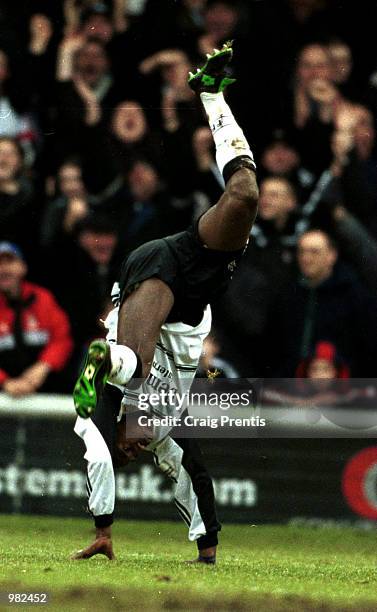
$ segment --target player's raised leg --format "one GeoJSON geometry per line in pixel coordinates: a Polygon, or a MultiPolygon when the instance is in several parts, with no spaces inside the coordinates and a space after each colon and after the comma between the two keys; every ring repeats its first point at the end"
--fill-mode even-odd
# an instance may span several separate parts
{"type": "Polygon", "coordinates": [[[258,190],[255,174],[255,165],[252,153],[243,132],[237,123],[229,106],[224,99],[223,90],[235,80],[226,77],[226,68],[232,57],[233,52],[231,43],[226,43],[220,51],[216,50],[207,59],[205,65],[194,74],[189,75],[189,85],[200,97],[205,110],[216,146],[216,161],[225,181],[225,191],[219,202],[203,215],[199,223],[199,234],[204,244],[211,249],[225,251],[234,251],[244,247],[248,239],[257,211],[258,190]]]}

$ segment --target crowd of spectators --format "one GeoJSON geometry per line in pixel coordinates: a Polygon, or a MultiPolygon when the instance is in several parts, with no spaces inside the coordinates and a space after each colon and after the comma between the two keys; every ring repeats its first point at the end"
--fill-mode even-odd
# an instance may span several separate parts
{"type": "Polygon", "coordinates": [[[187,72],[202,63],[206,53],[233,38],[235,54],[231,69],[238,82],[228,92],[231,106],[255,151],[260,188],[260,208],[248,249],[225,296],[213,306],[215,351],[242,376],[296,376],[319,342],[331,343],[350,376],[375,377],[377,366],[377,162],[375,140],[377,109],[377,40],[373,31],[377,8],[373,1],[364,6],[328,0],[4,0],[0,4],[0,243],[4,252],[0,253],[0,332],[9,337],[0,341],[0,385],[14,396],[14,377],[31,382],[32,376],[23,376],[33,362],[6,371],[11,352],[27,346],[20,331],[11,328],[26,298],[23,291],[7,293],[12,265],[20,263],[20,280],[38,300],[52,301],[64,320],[65,347],[59,363],[49,364],[43,356],[56,332],[43,328],[45,342],[39,353],[32,349],[34,363],[45,363],[40,384],[30,388],[50,388],[51,369],[64,371],[53,389],[68,391],[88,342],[105,332],[101,324],[110,306],[110,289],[124,254],[146,241],[184,229],[219,199],[224,185],[215,163],[213,143],[202,109],[187,83],[187,72]]]}

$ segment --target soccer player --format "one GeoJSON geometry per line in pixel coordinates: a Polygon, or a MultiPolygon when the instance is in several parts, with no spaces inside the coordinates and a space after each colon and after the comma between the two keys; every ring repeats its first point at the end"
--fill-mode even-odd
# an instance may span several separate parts
{"type": "MultiPolygon", "coordinates": [[[[194,226],[177,234],[149,242],[136,249],[124,261],[119,282],[113,291],[116,307],[107,318],[106,325],[109,331],[107,341],[97,340],[90,345],[84,366],[74,389],[74,402],[78,416],[74,431],[83,439],[87,450],[89,508],[94,518],[97,538],[90,546],[74,555],[76,559],[88,558],[99,553],[114,559],[111,538],[115,494],[114,467],[135,459],[142,448],[153,452],[157,466],[175,482],[175,504],[189,528],[189,539],[197,543],[199,555],[195,562],[214,563],[216,559],[217,535],[221,527],[216,516],[212,481],[204,466],[197,442],[192,439],[173,440],[169,435],[170,427],[140,428],[136,417],[141,395],[170,390],[183,394],[189,390],[197,368],[204,338],[209,334],[211,323],[210,302],[225,290],[247,243],[256,214],[258,193],[253,156],[245,137],[223,96],[223,90],[235,80],[227,77],[225,69],[232,56],[231,42],[207,56],[205,65],[189,76],[189,84],[201,98],[216,145],[216,160],[225,182],[225,191],[219,201],[202,216],[194,226]]],[[[151,408],[150,413],[159,416],[180,416],[174,403],[151,408]]]]}

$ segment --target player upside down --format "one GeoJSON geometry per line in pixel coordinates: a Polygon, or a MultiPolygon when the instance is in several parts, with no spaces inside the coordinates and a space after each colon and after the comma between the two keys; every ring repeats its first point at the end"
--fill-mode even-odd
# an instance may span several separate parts
{"type": "MultiPolygon", "coordinates": [[[[74,401],[78,416],[74,430],[85,442],[88,474],[88,505],[96,525],[96,538],[92,544],[74,555],[74,559],[84,559],[100,553],[114,559],[111,536],[115,498],[114,468],[136,458],[142,448],[153,452],[156,465],[175,482],[175,504],[189,528],[189,540],[196,541],[199,551],[198,562],[215,563],[220,525],[217,519],[212,481],[203,463],[198,443],[192,439],[172,440],[169,427],[156,426],[150,431],[137,426],[138,394],[155,392],[158,384],[165,390],[172,387],[182,395],[190,389],[201,354],[203,341],[210,331],[211,321],[210,302],[225,290],[236,265],[244,250],[256,215],[258,193],[253,155],[245,138],[221,92],[234,81],[226,76],[225,68],[232,56],[231,43],[226,43],[220,51],[214,50],[201,70],[189,75],[189,85],[201,97],[216,147],[216,160],[225,182],[225,191],[219,201],[203,215],[195,225],[180,233],[147,243],[133,251],[124,261],[119,282],[112,291],[116,306],[105,321],[108,330],[107,342],[98,339],[90,345],[85,364],[74,389],[74,401]]],[[[180,416],[175,406],[160,406],[150,410],[156,416],[180,416]]]]}

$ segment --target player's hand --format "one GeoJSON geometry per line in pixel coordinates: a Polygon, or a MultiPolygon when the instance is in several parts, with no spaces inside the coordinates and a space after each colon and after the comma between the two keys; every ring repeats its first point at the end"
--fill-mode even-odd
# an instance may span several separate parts
{"type": "Polygon", "coordinates": [[[33,388],[29,381],[22,377],[18,377],[20,378],[15,378],[6,380],[3,385],[3,391],[10,396],[15,398],[29,395],[33,392],[33,388]]]}
{"type": "Polygon", "coordinates": [[[29,27],[30,31],[30,43],[29,47],[31,52],[36,55],[44,53],[53,34],[53,28],[52,23],[49,18],[45,15],[37,13],[31,16],[29,27]]]}
{"type": "Polygon", "coordinates": [[[67,233],[71,233],[76,223],[83,218],[89,213],[89,207],[86,200],[84,198],[76,197],[72,197],[68,202],[66,213],[64,219],[63,225],[64,229],[67,233]]]}
{"type": "Polygon", "coordinates": [[[36,391],[42,386],[46,379],[50,371],[50,367],[47,363],[41,362],[37,362],[23,372],[22,379],[28,383],[31,387],[32,391],[36,391]]]}
{"type": "Polygon", "coordinates": [[[163,95],[162,102],[162,114],[164,122],[164,128],[169,132],[174,132],[178,129],[180,124],[176,106],[176,98],[175,91],[170,87],[165,90],[163,95]]]}
{"type": "MultiPolygon", "coordinates": [[[[182,63],[182,61],[186,61],[186,56],[184,52],[179,50],[171,49],[165,49],[145,58],[139,65],[139,69],[141,73],[146,75],[151,73],[153,70],[158,69],[180,63],[182,63]]],[[[186,80],[188,75],[185,75],[186,80]]]]}
{"type": "Polygon", "coordinates": [[[102,116],[101,108],[96,96],[92,89],[88,86],[82,78],[75,74],[72,79],[74,85],[77,92],[81,98],[84,103],[86,110],[85,121],[87,125],[96,125],[100,120],[102,116]]]}

